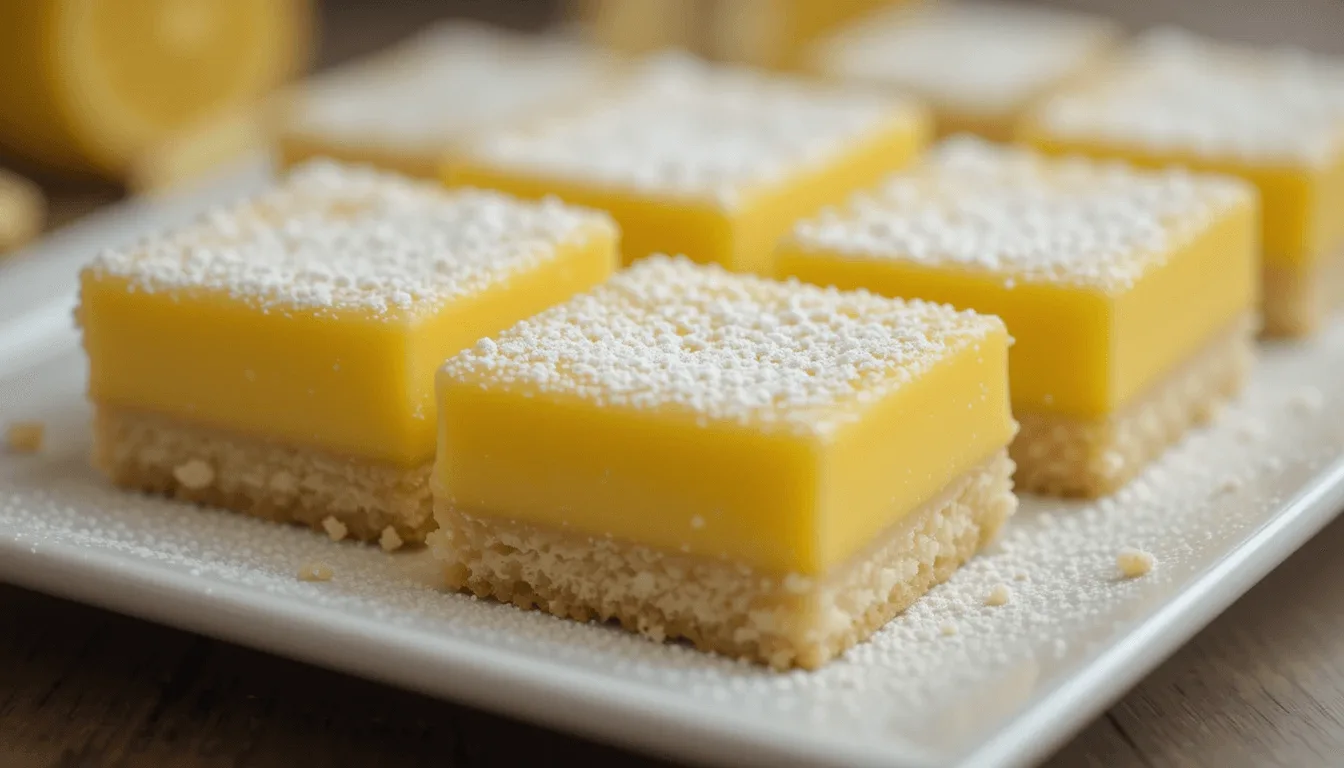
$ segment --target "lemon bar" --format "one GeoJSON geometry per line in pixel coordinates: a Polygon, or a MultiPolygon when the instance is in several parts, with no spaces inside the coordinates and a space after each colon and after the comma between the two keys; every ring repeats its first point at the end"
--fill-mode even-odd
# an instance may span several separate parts
{"type": "Polygon", "coordinates": [[[117,484],[316,528],[332,517],[359,540],[377,539],[389,529],[402,541],[419,542],[433,523],[428,477],[435,451],[433,374],[446,358],[487,335],[606,279],[616,266],[616,229],[606,216],[552,202],[525,203],[485,191],[447,192],[434,182],[416,182],[369,169],[316,161],[300,167],[275,187],[236,205],[207,213],[194,223],[128,248],[103,252],[82,271],[78,317],[89,362],[88,394],[95,408],[95,464],[117,484]]]}
{"type": "Polygon", "coordinates": [[[966,136],[946,139],[919,165],[854,198],[847,206],[799,223],[779,251],[777,273],[840,288],[863,287],[885,295],[923,298],[1002,317],[1016,341],[1010,355],[1013,410],[1022,427],[1011,448],[1019,490],[1095,497],[1114,491],[1238,391],[1252,362],[1258,208],[1254,188],[1235,178],[1195,176],[1180,170],[1146,171],[1078,158],[1055,159],[966,136]]]}
{"type": "Polygon", "coordinates": [[[1143,36],[1120,60],[1096,75],[1043,101],[1020,125],[1020,138],[1046,151],[1112,157],[1147,166],[1173,165],[1240,176],[1257,186],[1262,200],[1263,325],[1267,335],[1298,337],[1317,329],[1327,308],[1344,294],[1344,149],[1344,62],[1290,51],[1263,50],[1212,42],[1188,33],[1162,29],[1143,36]]]}
{"type": "Polygon", "coordinates": [[[1009,3],[949,0],[891,7],[862,18],[817,42],[808,53],[809,69],[827,77],[901,90],[917,95],[934,108],[938,131],[944,136],[969,131],[996,140],[1010,139],[1015,125],[1027,108],[1046,94],[1095,67],[1112,50],[1120,34],[1111,21],[1083,13],[1009,3]]]}
{"type": "Polygon", "coordinates": [[[609,58],[561,36],[526,35],[472,22],[450,21],[435,25],[369,60],[357,61],[317,77],[297,88],[284,112],[280,132],[280,160],[288,166],[317,156],[370,164],[418,177],[435,179],[457,146],[469,136],[526,118],[533,111],[554,104],[566,104],[602,86],[615,72],[609,58]]]}
{"type": "Polygon", "coordinates": [[[922,107],[899,98],[804,83],[742,68],[717,67],[689,57],[664,54],[646,59],[622,86],[583,105],[560,111],[527,126],[498,132],[471,143],[446,178],[450,184],[488,187],[529,198],[553,194],[568,202],[607,210],[622,227],[623,254],[627,263],[655,252],[681,253],[698,262],[717,263],[737,271],[764,271],[774,246],[793,221],[905,164],[926,142],[928,119],[922,107]]]}
{"type": "Polygon", "coordinates": [[[614,620],[653,639],[686,638],[700,648],[781,667],[816,668],[868,636],[955,570],[989,540],[1016,508],[1006,447],[1015,429],[1007,395],[1007,334],[1001,320],[939,305],[769,280],[654,254],[599,287],[485,340],[447,362],[438,375],[440,449],[432,480],[439,527],[429,541],[452,587],[577,620],[614,620]]]}

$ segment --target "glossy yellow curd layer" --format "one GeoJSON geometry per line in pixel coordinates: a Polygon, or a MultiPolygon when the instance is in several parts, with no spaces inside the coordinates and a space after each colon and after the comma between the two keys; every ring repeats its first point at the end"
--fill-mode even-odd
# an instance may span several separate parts
{"type": "Polygon", "coordinates": [[[440,447],[433,478],[437,495],[463,513],[530,523],[669,550],[729,559],[770,573],[820,574],[837,565],[954,480],[1007,445],[1015,431],[1007,393],[1007,333],[998,320],[928,304],[894,301],[864,293],[843,293],[728,273],[719,268],[658,256],[644,260],[597,289],[529,320],[451,359],[438,376],[440,447]]]}

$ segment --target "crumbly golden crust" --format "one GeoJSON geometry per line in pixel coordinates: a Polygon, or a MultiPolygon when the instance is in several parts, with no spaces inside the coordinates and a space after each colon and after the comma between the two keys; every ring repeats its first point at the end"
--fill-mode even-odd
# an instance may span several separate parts
{"type": "Polygon", "coordinates": [[[1262,271],[1262,308],[1263,322],[1262,335],[1269,338],[1291,338],[1308,336],[1319,328],[1330,311],[1344,303],[1344,249],[1338,253],[1322,258],[1310,266],[1284,267],[1265,265],[1262,271]]]}
{"type": "Polygon", "coordinates": [[[1009,451],[1018,468],[1015,481],[1020,491],[1060,496],[1101,497],[1120,488],[1177,441],[1193,426],[1210,420],[1221,406],[1241,389],[1254,361],[1253,323],[1244,317],[1192,355],[1182,366],[1123,409],[1103,419],[1081,419],[1045,413],[1016,413],[1021,428],[1009,451]]]}
{"type": "Polygon", "coordinates": [[[302,524],[322,531],[330,518],[344,526],[350,536],[365,541],[379,540],[389,526],[403,542],[420,542],[433,527],[432,503],[428,480],[430,463],[409,469],[247,437],[179,422],[165,417],[98,404],[94,422],[94,464],[119,486],[227,509],[275,521],[302,524]]]}
{"type": "Polygon", "coordinates": [[[610,539],[594,538],[494,517],[483,517],[436,502],[435,514],[440,526],[427,542],[441,561],[450,587],[576,620],[616,620],[625,628],[655,639],[682,638],[705,650],[784,668],[818,668],[875,632],[931,588],[944,581],[991,539],[1017,507],[1011,480],[1013,465],[1005,449],[949,484],[942,493],[889,528],[873,544],[830,573],[818,578],[764,574],[720,559],[672,553],[610,539]]]}

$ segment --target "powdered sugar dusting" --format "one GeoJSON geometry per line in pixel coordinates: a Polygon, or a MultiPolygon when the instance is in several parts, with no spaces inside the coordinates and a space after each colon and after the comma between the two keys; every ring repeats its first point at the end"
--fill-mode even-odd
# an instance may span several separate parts
{"type": "Polygon", "coordinates": [[[976,270],[1001,277],[1009,287],[1017,281],[1049,282],[1119,290],[1127,287],[1233,208],[1250,202],[1253,192],[1243,182],[1221,177],[1194,176],[1180,170],[1137,171],[1117,163],[1100,163],[1076,158],[1047,160],[1031,152],[961,136],[943,141],[920,165],[893,175],[874,191],[857,194],[842,208],[830,209],[795,226],[793,241],[804,250],[835,252],[845,257],[891,259],[976,270]]]}
{"type": "Polygon", "coordinates": [[[555,200],[525,203],[498,193],[474,190],[446,191],[435,183],[413,181],[367,168],[315,161],[298,168],[278,186],[253,198],[205,214],[193,224],[125,248],[101,253],[86,269],[93,279],[124,279],[135,291],[223,295],[263,311],[347,312],[382,319],[408,319],[437,311],[449,301],[478,293],[555,258],[559,244],[579,242],[597,232],[614,233],[614,225],[604,214],[565,206],[555,200]]]}
{"type": "MultiPolygon", "coordinates": [[[[1244,397],[1228,408],[1219,424],[1197,431],[1112,499],[1094,503],[1026,499],[1000,541],[868,641],[818,672],[775,673],[672,645],[658,645],[608,627],[581,624],[443,592],[436,587],[438,570],[427,551],[384,554],[378,547],[332,542],[327,535],[109,490],[88,466],[88,415],[83,396],[85,370],[74,333],[63,342],[67,350],[0,383],[0,402],[48,425],[48,448],[42,456],[0,456],[0,573],[36,560],[46,564],[100,557],[156,569],[157,583],[191,591],[207,609],[218,602],[212,591],[226,587],[297,608],[325,607],[358,624],[362,634],[392,643],[408,639],[444,651],[441,660],[411,671],[420,684],[447,695],[458,691],[460,666],[502,652],[527,660],[530,680],[542,682],[561,707],[573,693],[573,677],[547,677],[546,669],[582,677],[589,690],[644,694],[672,722],[691,709],[752,742],[770,743],[783,728],[850,765],[854,748],[888,756],[931,751],[952,765],[1012,716],[1020,715],[1147,619],[1170,598],[1275,518],[1303,484],[1344,451],[1344,399],[1326,399],[1316,419],[1292,418],[1291,394],[1304,385],[1332,391],[1344,373],[1344,325],[1337,324],[1320,337],[1293,347],[1268,347],[1244,397]],[[1126,546],[1152,553],[1160,566],[1142,579],[1121,579],[1115,557],[1126,546]],[[327,583],[302,582],[295,569],[310,560],[329,564],[336,577],[327,583]],[[999,607],[984,606],[984,597],[998,584],[1011,584],[1012,601],[999,607]],[[1247,444],[1236,437],[1245,424],[1273,426],[1260,440],[1247,444]],[[1235,492],[1219,493],[1221,481],[1232,474],[1245,480],[1235,492]]],[[[288,650],[335,664],[330,648],[337,633],[300,630],[285,637],[288,650]]],[[[264,605],[226,604],[244,630],[286,620],[284,615],[253,613],[264,605]]],[[[616,735],[615,724],[593,722],[596,731],[616,735]]],[[[370,658],[350,659],[351,669],[369,669],[370,658]]]]}
{"type": "Polygon", "coordinates": [[[1160,29],[1143,36],[1128,55],[1102,77],[1050,98],[1033,118],[1049,134],[1073,140],[1097,141],[1161,152],[1188,152],[1203,158],[1229,159],[1259,163],[1285,162],[1316,167],[1333,163],[1344,145],[1344,60],[1324,58],[1293,49],[1252,49],[1208,40],[1176,29],[1160,29]]]}
{"type": "Polygon", "coordinates": [[[603,286],[523,322],[445,363],[440,376],[474,386],[579,398],[605,407],[681,410],[705,420],[771,424],[808,432],[823,432],[856,415],[854,407],[878,400],[951,355],[1004,328],[1000,320],[931,303],[888,299],[864,292],[845,292],[730,273],[717,266],[699,266],[684,258],[656,256],[641,261],[603,286]]]}
{"type": "Polygon", "coordinates": [[[455,21],[433,25],[389,51],[321,75],[304,85],[296,99],[289,130],[335,143],[375,144],[396,151],[433,151],[471,133],[525,115],[536,109],[586,96],[607,81],[610,63],[596,52],[560,38],[521,35],[469,22],[455,21]]]}
{"type": "Polygon", "coordinates": [[[752,188],[786,180],[806,168],[825,165],[866,136],[897,123],[914,119],[914,105],[875,93],[812,85],[743,68],[713,66],[691,59],[670,55],[651,58],[617,91],[579,109],[558,112],[547,119],[472,142],[466,152],[479,163],[516,172],[588,183],[631,192],[704,200],[732,207],[752,188]]]}
{"type": "Polygon", "coordinates": [[[866,17],[822,42],[814,53],[819,69],[829,75],[905,88],[931,102],[978,114],[1001,114],[1024,106],[1027,101],[1089,64],[1118,35],[1114,25],[1102,18],[1071,12],[998,2],[988,3],[957,0],[917,7],[899,6],[866,17]]]}

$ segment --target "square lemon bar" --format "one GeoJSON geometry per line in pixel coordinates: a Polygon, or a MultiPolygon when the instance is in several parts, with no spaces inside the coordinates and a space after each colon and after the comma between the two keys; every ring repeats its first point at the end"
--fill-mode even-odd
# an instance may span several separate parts
{"type": "Polygon", "coordinates": [[[1006,447],[1015,430],[1007,392],[1007,334],[1001,320],[939,305],[781,282],[655,254],[593,290],[483,341],[444,364],[438,378],[440,449],[432,480],[439,527],[429,542],[453,587],[577,620],[612,620],[652,638],[681,637],[706,650],[784,667],[815,668],[871,634],[986,545],[1016,507],[1006,447]]]}
{"type": "Polygon", "coordinates": [[[658,252],[681,253],[696,261],[718,263],[736,271],[764,270],[775,244],[793,221],[904,165],[925,145],[929,122],[923,108],[897,98],[806,83],[741,68],[722,68],[676,54],[647,58],[618,90],[522,127],[500,131],[472,143],[446,176],[451,184],[496,188],[525,198],[553,194],[566,201],[608,211],[621,227],[626,262],[658,252]]]}
{"type": "Polygon", "coordinates": [[[373,58],[351,63],[297,86],[282,110],[279,146],[282,164],[291,165],[316,157],[371,164],[417,177],[437,178],[444,162],[450,161],[454,148],[468,137],[520,119],[551,105],[566,104],[602,87],[615,75],[614,62],[596,51],[558,35],[526,35],[463,20],[438,23],[373,58]]]}
{"type": "Polygon", "coordinates": [[[445,359],[487,335],[603,281],[616,267],[617,230],[606,216],[549,202],[523,203],[489,191],[446,192],[436,182],[414,182],[372,170],[314,160],[255,198],[205,214],[195,222],[132,247],[102,253],[82,271],[78,316],[90,365],[88,391],[95,408],[95,464],[117,484],[276,519],[317,526],[332,517],[361,540],[377,539],[389,526],[403,542],[421,541],[433,522],[428,476],[435,452],[433,374],[445,359]]]}
{"type": "Polygon", "coordinates": [[[1052,494],[1101,496],[1118,488],[1239,389],[1252,361],[1258,207],[1253,187],[1233,178],[1193,176],[1183,171],[1143,171],[1081,159],[1055,159],[969,137],[954,137],[941,143],[920,165],[859,196],[844,207],[799,223],[779,251],[777,273],[816,283],[943,302],[1001,317],[1016,341],[1010,356],[1013,410],[1022,427],[1011,448],[1018,489],[1052,494]]]}
{"type": "Polygon", "coordinates": [[[1146,166],[1174,165],[1241,176],[1257,186],[1262,200],[1263,325],[1267,335],[1292,336],[1309,334],[1318,326],[1328,306],[1344,295],[1344,108],[1344,60],[1330,60],[1290,51],[1259,50],[1213,42],[1183,32],[1162,29],[1142,37],[1116,64],[1041,103],[1020,125],[1020,139],[1046,151],[1118,158],[1146,166]]]}
{"type": "Polygon", "coordinates": [[[1082,13],[999,2],[976,2],[972,0],[951,0],[894,6],[862,18],[817,42],[808,52],[809,69],[827,77],[910,92],[933,107],[938,130],[943,136],[968,131],[997,140],[1009,139],[1018,120],[1028,108],[1046,94],[1097,66],[1114,48],[1120,33],[1111,21],[1082,13]]]}

